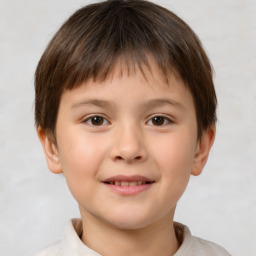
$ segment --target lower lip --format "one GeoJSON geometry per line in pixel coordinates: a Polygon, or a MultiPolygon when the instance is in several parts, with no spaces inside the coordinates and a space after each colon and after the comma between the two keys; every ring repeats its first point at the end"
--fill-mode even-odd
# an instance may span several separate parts
{"type": "Polygon", "coordinates": [[[143,184],[135,186],[120,186],[112,184],[108,184],[104,183],[104,185],[111,189],[113,191],[123,196],[129,196],[136,195],[140,193],[149,189],[154,183],[143,184]]]}

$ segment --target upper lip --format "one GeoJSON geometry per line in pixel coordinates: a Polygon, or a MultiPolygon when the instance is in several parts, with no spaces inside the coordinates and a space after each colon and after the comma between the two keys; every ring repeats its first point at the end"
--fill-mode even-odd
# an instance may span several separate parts
{"type": "Polygon", "coordinates": [[[139,175],[133,175],[129,176],[123,175],[115,175],[117,176],[113,176],[103,180],[103,182],[112,182],[117,181],[121,182],[124,181],[128,182],[141,181],[149,182],[153,182],[155,181],[147,177],[139,175]]]}

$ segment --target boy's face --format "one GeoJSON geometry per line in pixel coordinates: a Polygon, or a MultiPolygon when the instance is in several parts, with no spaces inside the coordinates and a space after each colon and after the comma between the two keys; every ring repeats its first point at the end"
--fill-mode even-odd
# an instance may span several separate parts
{"type": "Polygon", "coordinates": [[[50,170],[56,173],[63,172],[71,192],[79,205],[82,217],[101,224],[106,223],[122,229],[135,229],[148,226],[164,219],[170,221],[173,216],[176,204],[186,187],[191,174],[198,175],[202,170],[207,158],[214,136],[214,128],[204,133],[201,141],[197,141],[197,125],[195,111],[192,96],[181,80],[172,75],[168,86],[164,80],[160,72],[154,62],[151,62],[152,73],[146,72],[146,80],[140,72],[128,76],[124,74],[120,77],[118,71],[110,78],[103,83],[89,82],[73,90],[64,92],[61,99],[56,126],[56,147],[39,128],[39,135],[43,145],[50,170]]]}

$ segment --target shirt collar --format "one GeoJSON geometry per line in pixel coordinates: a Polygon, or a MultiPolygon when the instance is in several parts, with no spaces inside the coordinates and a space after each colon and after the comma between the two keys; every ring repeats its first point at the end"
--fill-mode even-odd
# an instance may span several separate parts
{"type": "MultiPolygon", "coordinates": [[[[82,233],[82,223],[81,219],[71,219],[68,223],[65,230],[64,237],[62,241],[62,246],[64,250],[65,256],[85,256],[83,255],[90,256],[102,256],[88,247],[81,241],[80,237],[82,233]]],[[[174,225],[176,235],[181,245],[177,252],[173,256],[185,256],[194,255],[193,252],[194,249],[192,236],[189,230],[185,225],[175,222],[174,225]]]]}
{"type": "Polygon", "coordinates": [[[63,240],[63,246],[65,254],[65,256],[71,256],[69,255],[76,256],[85,256],[83,255],[90,256],[102,256],[88,247],[81,241],[80,236],[82,232],[82,223],[80,219],[73,219],[71,220],[70,220],[66,227],[63,240]]]}

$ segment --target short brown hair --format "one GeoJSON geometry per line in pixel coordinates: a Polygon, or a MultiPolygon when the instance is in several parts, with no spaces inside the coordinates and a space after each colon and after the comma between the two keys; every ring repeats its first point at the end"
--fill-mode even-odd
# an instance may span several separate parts
{"type": "Polygon", "coordinates": [[[62,25],[48,45],[39,62],[35,75],[35,117],[36,125],[48,132],[54,134],[60,100],[63,92],[81,85],[90,79],[104,81],[111,72],[120,58],[124,58],[128,67],[137,65],[143,73],[142,65],[149,66],[147,55],[153,56],[167,81],[169,75],[175,71],[181,78],[192,94],[195,106],[199,139],[203,132],[216,122],[216,109],[217,101],[212,76],[212,68],[209,60],[197,36],[186,23],[169,10],[148,1],[138,0],[110,0],[88,5],[78,10],[62,25]]]}

